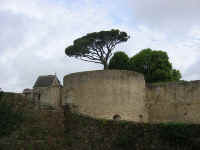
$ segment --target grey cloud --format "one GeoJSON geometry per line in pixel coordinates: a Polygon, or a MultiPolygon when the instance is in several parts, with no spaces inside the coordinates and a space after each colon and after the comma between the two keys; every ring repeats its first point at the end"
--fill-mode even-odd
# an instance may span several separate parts
{"type": "MultiPolygon", "coordinates": [[[[21,92],[24,88],[28,87],[31,88],[38,75],[53,74],[56,72],[62,82],[63,76],[69,73],[80,71],[96,69],[102,69],[101,65],[90,64],[66,57],[64,53],[65,47],[71,43],[76,38],[88,32],[95,31],[102,28],[105,28],[111,25],[103,15],[94,17],[94,14],[87,14],[88,9],[84,8],[81,13],[77,13],[76,10],[69,10],[63,7],[50,11],[43,11],[41,10],[53,7],[47,3],[46,4],[42,3],[42,6],[38,7],[39,11],[37,12],[37,16],[31,15],[36,12],[23,8],[21,13],[20,5],[15,7],[14,12],[12,7],[5,10],[0,8],[0,19],[4,21],[0,25],[0,55],[0,69],[1,67],[0,86],[4,90],[21,92]],[[69,13],[64,16],[63,12],[69,13]]],[[[33,1],[40,3],[39,1],[33,1]]]]}
{"type": "Polygon", "coordinates": [[[199,68],[200,64],[200,60],[197,60],[197,61],[189,66],[187,70],[184,71],[183,76],[184,76],[186,80],[200,80],[200,72],[199,68]]]}
{"type": "Polygon", "coordinates": [[[26,31],[28,30],[28,26],[25,26],[24,22],[24,18],[25,17],[21,16],[14,15],[9,12],[4,12],[0,11],[0,18],[1,22],[0,27],[1,27],[0,32],[0,52],[2,52],[9,48],[13,48],[17,49],[20,44],[22,44],[25,37],[23,36],[26,31]]]}
{"type": "Polygon", "coordinates": [[[176,37],[177,35],[174,34],[180,34],[180,37],[181,36],[189,30],[191,26],[195,25],[200,23],[200,15],[199,17],[200,11],[199,7],[200,5],[200,1],[198,0],[146,0],[129,0],[129,2],[132,7],[132,14],[128,14],[133,16],[132,17],[133,21],[137,20],[137,24],[144,24],[148,26],[157,30],[166,31],[171,31],[176,37]]]}
{"type": "MultiPolygon", "coordinates": [[[[116,0],[114,4],[110,1],[101,0],[102,4],[95,1],[85,0],[81,3],[75,2],[68,5],[69,1],[47,1],[33,0],[30,6],[27,0],[22,0],[18,2],[10,0],[4,0],[4,6],[0,5],[0,66],[1,70],[0,83],[0,87],[6,90],[13,91],[20,91],[27,87],[31,88],[38,75],[53,74],[56,72],[62,82],[63,76],[69,73],[88,70],[102,69],[101,65],[84,62],[65,56],[64,51],[65,47],[71,44],[73,40],[90,32],[102,30],[107,30],[113,28],[118,28],[129,33],[132,37],[128,42],[117,47],[116,50],[123,50],[131,56],[140,50],[149,47],[153,49],[159,49],[166,50],[169,54],[177,68],[184,72],[184,76],[189,79],[193,73],[187,70],[196,64],[199,59],[195,56],[198,52],[199,41],[197,39],[199,36],[199,28],[195,29],[195,33],[191,35],[187,36],[190,27],[194,25],[198,26],[198,22],[193,18],[197,17],[193,12],[198,11],[195,6],[191,6],[183,0],[184,6],[188,5],[188,10],[192,8],[196,10],[185,15],[194,15],[190,18],[190,22],[185,16],[176,11],[177,9],[182,10],[187,9],[183,6],[178,6],[179,2],[172,2],[156,0],[125,0],[127,1],[116,0]],[[165,23],[170,21],[174,28],[169,32],[168,28],[172,27],[165,23]],[[178,26],[179,22],[178,18],[187,25],[178,26]],[[185,58],[191,61],[191,64],[186,65],[185,58]],[[180,35],[173,31],[177,29],[179,30],[180,35]],[[190,48],[190,53],[186,48],[190,48]],[[175,5],[170,8],[172,3],[175,5]],[[195,60],[192,60],[194,56],[195,60]]],[[[196,78],[199,72],[195,72],[196,78]]]]}

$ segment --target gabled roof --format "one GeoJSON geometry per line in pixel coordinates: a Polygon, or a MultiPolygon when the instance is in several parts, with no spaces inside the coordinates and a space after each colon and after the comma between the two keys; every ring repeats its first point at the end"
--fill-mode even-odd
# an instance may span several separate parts
{"type": "Polygon", "coordinates": [[[57,75],[48,75],[46,76],[39,76],[34,85],[33,88],[40,87],[48,87],[52,85],[54,80],[57,79],[60,86],[60,83],[56,76],[57,75]]]}

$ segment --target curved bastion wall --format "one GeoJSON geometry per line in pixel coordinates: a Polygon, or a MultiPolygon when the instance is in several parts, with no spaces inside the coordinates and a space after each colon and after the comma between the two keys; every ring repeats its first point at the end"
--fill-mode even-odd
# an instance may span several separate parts
{"type": "Polygon", "coordinates": [[[121,118],[122,120],[126,120],[143,122],[147,122],[148,118],[145,107],[145,83],[143,75],[132,71],[118,70],[101,70],[99,71],[92,71],[76,73],[71,74],[64,77],[64,85],[62,93],[62,104],[71,104],[75,106],[77,111],[83,114],[88,115],[92,117],[98,118],[109,119],[121,118]]]}

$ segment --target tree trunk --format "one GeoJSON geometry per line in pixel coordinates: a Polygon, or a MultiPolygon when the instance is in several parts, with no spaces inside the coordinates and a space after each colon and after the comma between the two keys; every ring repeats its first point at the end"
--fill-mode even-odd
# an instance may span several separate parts
{"type": "Polygon", "coordinates": [[[104,65],[104,70],[107,70],[108,68],[108,64],[106,63],[102,64],[104,65]]]}

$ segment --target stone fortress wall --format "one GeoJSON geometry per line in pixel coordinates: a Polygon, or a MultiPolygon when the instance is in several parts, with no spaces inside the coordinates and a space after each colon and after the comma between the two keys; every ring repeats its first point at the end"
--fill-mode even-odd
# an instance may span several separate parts
{"type": "Polygon", "coordinates": [[[112,119],[116,114],[120,116],[122,120],[127,120],[152,123],[169,122],[198,123],[200,123],[200,81],[182,82],[176,82],[157,84],[145,84],[144,78],[141,74],[129,71],[115,70],[103,70],[101,71],[93,71],[77,73],[71,74],[64,77],[64,83],[62,99],[62,104],[70,103],[78,107],[77,111],[84,114],[97,118],[112,119]]]}
{"type": "Polygon", "coordinates": [[[149,122],[153,123],[166,122],[175,122],[196,123],[200,123],[200,81],[192,81],[190,82],[180,82],[157,84],[150,84],[146,86],[146,106],[148,111],[149,117],[149,122]]]}
{"type": "Polygon", "coordinates": [[[198,123],[200,123],[200,81],[182,82],[176,82],[157,84],[145,84],[143,75],[132,71],[118,70],[101,70],[97,71],[92,71],[75,73],[64,76],[63,87],[57,87],[53,85],[49,88],[37,88],[32,90],[39,90],[42,94],[40,98],[40,102],[56,107],[67,104],[75,106],[74,111],[97,118],[110,119],[120,118],[122,120],[153,123],[168,122],[198,123]]]}
{"type": "Polygon", "coordinates": [[[148,117],[145,110],[145,85],[144,78],[141,74],[134,72],[130,71],[110,70],[93,71],[77,73],[71,74],[64,77],[64,83],[62,103],[64,104],[69,103],[67,104],[72,104],[78,107],[77,110],[78,112],[94,117],[108,119],[112,119],[117,116],[124,120],[130,120],[146,122],[148,117]]]}

